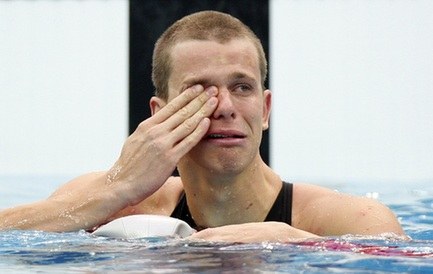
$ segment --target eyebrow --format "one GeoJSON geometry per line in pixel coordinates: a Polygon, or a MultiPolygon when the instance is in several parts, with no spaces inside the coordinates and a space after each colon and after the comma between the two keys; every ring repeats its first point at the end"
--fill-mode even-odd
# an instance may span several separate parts
{"type": "Polygon", "coordinates": [[[189,79],[183,82],[183,84],[187,86],[191,86],[197,84],[203,85],[204,86],[208,86],[210,83],[208,79],[204,78],[198,78],[192,77],[194,78],[189,78],[189,79]]]}
{"type": "Polygon", "coordinates": [[[235,72],[231,74],[230,73],[229,78],[232,79],[238,80],[241,79],[247,79],[249,81],[257,82],[255,78],[245,73],[241,72],[235,72]]]}
{"type": "MultiPolygon", "coordinates": [[[[206,87],[212,84],[208,77],[193,77],[188,79],[183,83],[187,86],[190,86],[196,84],[200,84],[206,87]]],[[[245,73],[241,72],[234,72],[230,74],[229,73],[228,79],[233,80],[247,79],[247,80],[252,82],[257,83],[257,80],[253,77],[245,73]]]]}

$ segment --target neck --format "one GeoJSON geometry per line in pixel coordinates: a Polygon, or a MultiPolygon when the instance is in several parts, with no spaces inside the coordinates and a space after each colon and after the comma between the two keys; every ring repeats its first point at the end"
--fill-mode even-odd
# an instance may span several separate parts
{"type": "Polygon", "coordinates": [[[263,221],[272,206],[281,187],[281,179],[258,157],[256,162],[249,168],[238,174],[219,174],[207,172],[188,172],[195,169],[190,167],[187,169],[179,169],[184,187],[190,211],[194,220],[199,227],[213,227],[231,224],[263,221]]]}

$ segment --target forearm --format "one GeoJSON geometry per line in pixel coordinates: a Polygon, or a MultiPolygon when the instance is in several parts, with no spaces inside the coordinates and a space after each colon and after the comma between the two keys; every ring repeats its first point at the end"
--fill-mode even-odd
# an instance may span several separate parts
{"type": "Polygon", "coordinates": [[[128,197],[121,194],[126,192],[121,184],[107,184],[105,173],[94,173],[77,178],[64,186],[47,199],[37,202],[4,210],[0,212],[0,229],[29,229],[51,231],[75,231],[81,229],[90,229],[104,222],[111,216],[128,205],[128,197]]]}
{"type": "Polygon", "coordinates": [[[97,207],[92,207],[90,202],[85,205],[70,206],[69,203],[58,202],[47,200],[38,202],[9,209],[0,212],[0,229],[28,229],[60,232],[67,231],[74,231],[82,229],[88,229],[95,226],[105,218],[104,214],[97,210],[97,207]]]}
{"type": "Polygon", "coordinates": [[[316,235],[293,227],[285,223],[279,222],[258,222],[256,223],[250,223],[230,225],[206,229],[198,232],[189,237],[191,239],[200,239],[210,241],[235,242],[243,243],[264,242],[294,242],[311,238],[320,238],[316,235]]]}

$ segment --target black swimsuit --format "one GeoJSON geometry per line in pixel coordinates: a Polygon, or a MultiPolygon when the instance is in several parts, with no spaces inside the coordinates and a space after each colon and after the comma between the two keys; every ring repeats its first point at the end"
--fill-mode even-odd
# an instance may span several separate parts
{"type": "MultiPolygon", "coordinates": [[[[292,198],[293,186],[291,183],[287,183],[283,182],[282,187],[276,199],[267,216],[264,221],[274,221],[283,222],[291,225],[292,205],[292,198]]],[[[171,215],[171,217],[177,218],[182,220],[189,224],[193,228],[197,229],[197,226],[191,215],[187,204],[185,192],[181,198],[179,202],[171,215]]]]}

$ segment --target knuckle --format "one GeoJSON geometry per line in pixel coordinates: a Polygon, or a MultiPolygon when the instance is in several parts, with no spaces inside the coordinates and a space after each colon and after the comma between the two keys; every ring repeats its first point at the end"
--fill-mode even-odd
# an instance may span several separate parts
{"type": "Polygon", "coordinates": [[[136,131],[141,132],[146,131],[149,126],[148,120],[144,120],[146,121],[142,121],[137,127],[136,131]]]}
{"type": "Polygon", "coordinates": [[[209,116],[212,112],[212,110],[204,106],[199,110],[199,113],[201,117],[205,117],[209,116]]]}
{"type": "Polygon", "coordinates": [[[185,138],[183,141],[185,146],[188,147],[192,147],[195,143],[193,138],[185,138]]]}
{"type": "Polygon", "coordinates": [[[164,149],[164,145],[162,141],[159,139],[151,139],[149,142],[149,148],[155,156],[159,156],[163,153],[164,149]]]}
{"type": "Polygon", "coordinates": [[[168,110],[168,112],[172,114],[176,112],[178,108],[178,106],[173,102],[172,102],[168,104],[164,107],[168,110]]]}
{"type": "Polygon", "coordinates": [[[187,107],[184,107],[182,108],[178,111],[179,115],[183,117],[184,118],[186,118],[190,116],[190,114],[189,116],[190,112],[187,107]]]}
{"type": "Polygon", "coordinates": [[[188,89],[186,90],[179,95],[180,98],[182,98],[182,101],[186,102],[191,101],[198,95],[193,91],[195,90],[189,89],[188,89]]]}
{"type": "Polygon", "coordinates": [[[185,128],[189,131],[193,130],[194,129],[196,124],[194,120],[192,118],[188,118],[190,119],[185,120],[183,124],[184,128],[185,128]]]}
{"type": "Polygon", "coordinates": [[[158,141],[160,134],[158,129],[154,127],[148,129],[146,133],[146,138],[152,143],[158,142],[158,141]]]}

